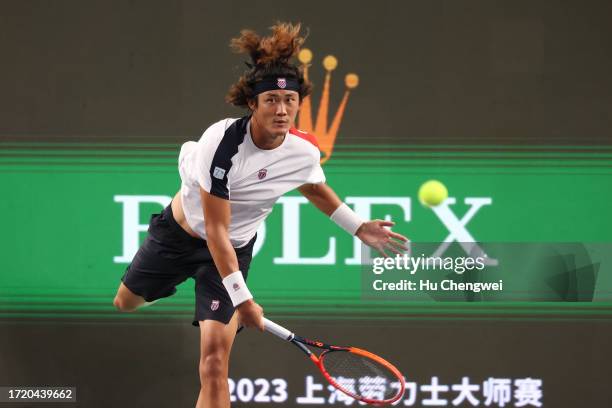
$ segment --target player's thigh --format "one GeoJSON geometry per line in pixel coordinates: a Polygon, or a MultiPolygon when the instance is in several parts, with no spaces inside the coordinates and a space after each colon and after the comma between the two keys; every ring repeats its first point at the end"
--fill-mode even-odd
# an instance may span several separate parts
{"type": "MultiPolygon", "coordinates": [[[[219,273],[213,262],[198,268],[194,277],[196,282],[195,292],[196,296],[196,311],[193,324],[198,325],[197,322],[210,320],[224,323],[228,323],[234,314],[235,310],[219,273]]],[[[241,272],[246,282],[248,276],[248,272],[252,258],[252,252],[256,237],[254,237],[245,247],[236,249],[236,254],[241,272]]]]}
{"type": "Polygon", "coordinates": [[[202,358],[213,355],[220,356],[227,360],[236,336],[236,331],[238,327],[238,321],[237,316],[235,313],[227,324],[216,320],[204,320],[200,321],[200,350],[202,358]]]}

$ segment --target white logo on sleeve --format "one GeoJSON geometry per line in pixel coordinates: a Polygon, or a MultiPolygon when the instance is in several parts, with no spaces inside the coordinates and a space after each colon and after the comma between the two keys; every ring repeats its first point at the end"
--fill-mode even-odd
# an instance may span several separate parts
{"type": "Polygon", "coordinates": [[[226,170],[218,167],[215,167],[213,172],[213,176],[218,179],[223,179],[225,175],[226,170]]]}

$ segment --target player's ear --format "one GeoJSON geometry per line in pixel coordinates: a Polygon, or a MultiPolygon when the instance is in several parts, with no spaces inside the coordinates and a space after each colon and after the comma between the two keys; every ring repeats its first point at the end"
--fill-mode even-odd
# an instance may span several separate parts
{"type": "Polygon", "coordinates": [[[254,112],[256,110],[257,106],[257,97],[254,98],[250,99],[247,100],[247,103],[250,110],[254,112]]]}

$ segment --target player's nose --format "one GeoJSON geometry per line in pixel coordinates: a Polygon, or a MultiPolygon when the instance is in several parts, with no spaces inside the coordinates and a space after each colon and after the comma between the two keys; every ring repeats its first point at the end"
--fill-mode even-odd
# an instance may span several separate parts
{"type": "Polygon", "coordinates": [[[276,113],[277,115],[282,116],[286,115],[287,114],[287,110],[285,104],[282,102],[280,102],[277,106],[276,113]]]}

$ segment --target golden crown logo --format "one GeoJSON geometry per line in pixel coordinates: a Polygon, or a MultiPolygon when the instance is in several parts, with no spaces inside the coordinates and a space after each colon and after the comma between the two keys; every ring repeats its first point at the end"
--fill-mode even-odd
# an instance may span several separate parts
{"type": "MultiPolygon", "coordinates": [[[[316,136],[322,153],[321,164],[325,163],[331,157],[344,112],[349,98],[350,91],[358,86],[359,80],[358,76],[354,73],[350,73],[345,76],[345,81],[346,89],[342,100],[335,114],[330,127],[328,129],[328,118],[330,91],[331,75],[332,71],[336,69],[338,62],[336,58],[332,55],[328,55],[323,60],[323,66],[326,71],[322,95],[319,103],[317,115],[315,123],[313,128],[311,96],[304,98],[299,114],[298,125],[300,129],[316,136]]],[[[305,78],[308,79],[308,69],[313,56],[312,52],[308,49],[302,49],[298,55],[298,59],[302,64],[305,78]]]]}

